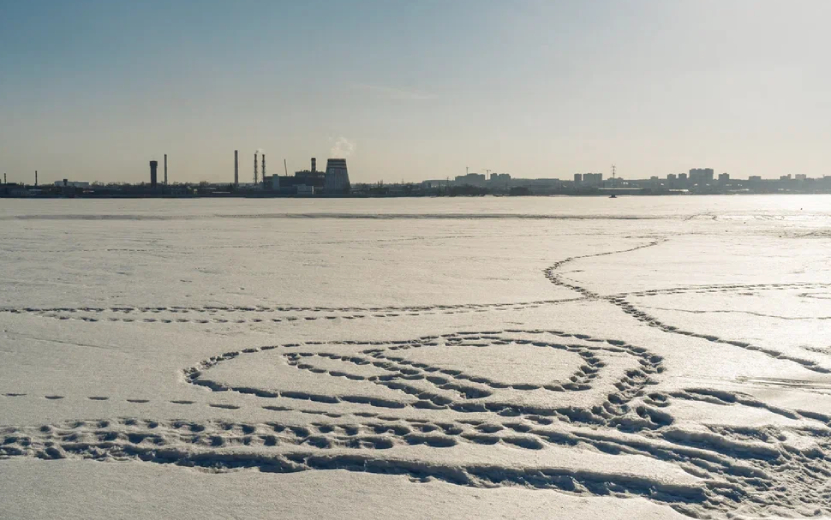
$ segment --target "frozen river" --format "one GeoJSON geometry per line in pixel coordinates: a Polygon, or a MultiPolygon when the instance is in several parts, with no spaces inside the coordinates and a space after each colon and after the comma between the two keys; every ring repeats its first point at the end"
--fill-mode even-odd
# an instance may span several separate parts
{"type": "Polygon", "coordinates": [[[734,518],[824,516],[831,508],[831,196],[704,196],[692,197],[267,200],[2,200],[0,211],[0,518],[240,518],[244,517],[389,518],[734,518]]]}

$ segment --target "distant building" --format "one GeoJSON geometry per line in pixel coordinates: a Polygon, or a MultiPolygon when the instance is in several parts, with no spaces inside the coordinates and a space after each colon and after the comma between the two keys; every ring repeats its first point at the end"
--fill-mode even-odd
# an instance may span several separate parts
{"type": "Polygon", "coordinates": [[[686,182],[688,179],[688,175],[685,173],[682,173],[678,174],[678,180],[682,182],[686,182]]]}
{"type": "Polygon", "coordinates": [[[722,173],[721,175],[720,173],[718,179],[719,183],[725,183],[730,180],[730,177],[728,173],[722,173]]]}
{"type": "Polygon", "coordinates": [[[54,186],[59,187],[67,187],[82,188],[86,188],[90,186],[90,182],[78,181],[70,181],[66,179],[62,179],[64,180],[54,182],[54,186]]]}
{"type": "Polygon", "coordinates": [[[667,180],[669,181],[673,181],[677,180],[677,175],[675,174],[668,174],[667,176],[667,180]]]}
{"type": "Polygon", "coordinates": [[[714,179],[714,170],[711,168],[695,168],[689,170],[689,181],[693,183],[704,184],[712,182],[714,179]]]}
{"type": "Polygon", "coordinates": [[[11,184],[4,184],[7,194],[13,197],[25,198],[26,197],[33,197],[37,195],[40,191],[35,189],[31,190],[27,189],[24,185],[20,184],[11,184]]]}
{"type": "Polygon", "coordinates": [[[327,165],[324,184],[324,191],[327,193],[348,193],[350,190],[350,183],[348,175],[346,160],[341,158],[333,158],[327,160],[327,165]]]}
{"type": "Polygon", "coordinates": [[[507,188],[510,183],[511,179],[510,174],[504,173],[491,173],[489,180],[489,185],[494,188],[507,188]]]}
{"type": "Polygon", "coordinates": [[[293,185],[302,185],[313,186],[319,188],[323,188],[325,183],[325,175],[323,171],[309,170],[295,171],[293,185]]]}
{"type": "Polygon", "coordinates": [[[466,185],[475,186],[484,186],[486,182],[486,178],[485,174],[471,173],[461,176],[455,176],[455,184],[462,186],[466,185]]]}
{"type": "Polygon", "coordinates": [[[603,181],[603,173],[583,173],[582,176],[582,184],[589,186],[600,186],[603,181]]]}
{"type": "Polygon", "coordinates": [[[807,174],[796,174],[795,177],[796,180],[804,181],[807,180],[807,174]]]}
{"type": "Polygon", "coordinates": [[[581,174],[578,173],[574,174],[574,183],[577,184],[581,184],[583,180],[583,178],[582,174],[581,174]]]}
{"type": "Polygon", "coordinates": [[[511,175],[506,173],[491,173],[489,180],[492,183],[506,183],[511,180],[511,175]]]}
{"type": "Polygon", "coordinates": [[[761,176],[751,176],[747,179],[751,182],[759,182],[762,180],[761,176]]]}
{"type": "Polygon", "coordinates": [[[270,176],[271,185],[273,189],[290,193],[297,193],[297,186],[306,186],[315,188],[320,191],[324,188],[325,180],[325,174],[321,171],[317,171],[315,158],[311,158],[311,170],[303,170],[295,172],[293,176],[284,176],[274,175],[270,176]]]}

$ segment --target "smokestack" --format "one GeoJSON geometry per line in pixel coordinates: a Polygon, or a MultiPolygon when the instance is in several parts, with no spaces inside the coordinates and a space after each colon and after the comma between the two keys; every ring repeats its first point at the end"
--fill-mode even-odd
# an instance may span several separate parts
{"type": "Polygon", "coordinates": [[[266,181],[266,158],[265,154],[262,154],[262,160],[261,158],[262,168],[262,179],[264,185],[266,181]]]}
{"type": "Polygon", "coordinates": [[[258,167],[257,158],[257,154],[255,151],[254,156],[254,184],[258,184],[258,167]]]}
{"type": "Polygon", "coordinates": [[[164,185],[167,186],[168,184],[168,177],[167,172],[168,174],[167,163],[167,154],[164,154],[164,185]]]}
{"type": "Polygon", "coordinates": [[[7,184],[6,175],[6,173],[4,173],[4,184],[7,184]]]}
{"type": "Polygon", "coordinates": [[[238,178],[238,150],[235,150],[234,155],[234,171],[235,169],[234,178],[234,183],[235,187],[238,187],[239,183],[238,178]]]}
{"type": "Polygon", "coordinates": [[[36,169],[35,174],[35,182],[34,184],[36,188],[38,185],[38,172],[36,169]]]}
{"type": "Polygon", "coordinates": [[[157,170],[158,162],[154,160],[150,162],[150,179],[151,187],[154,191],[156,189],[157,181],[157,170]]]}
{"type": "Polygon", "coordinates": [[[312,157],[311,160],[311,170],[312,172],[316,172],[316,158],[312,157]]]}

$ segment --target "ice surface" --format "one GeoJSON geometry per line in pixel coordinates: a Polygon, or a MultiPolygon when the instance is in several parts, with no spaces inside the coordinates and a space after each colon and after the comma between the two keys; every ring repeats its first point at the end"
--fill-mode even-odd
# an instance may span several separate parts
{"type": "Polygon", "coordinates": [[[769,197],[525,198],[287,201],[5,201],[0,211],[0,518],[311,517],[732,518],[822,516],[831,513],[831,358],[831,214],[828,196],[769,197]]]}

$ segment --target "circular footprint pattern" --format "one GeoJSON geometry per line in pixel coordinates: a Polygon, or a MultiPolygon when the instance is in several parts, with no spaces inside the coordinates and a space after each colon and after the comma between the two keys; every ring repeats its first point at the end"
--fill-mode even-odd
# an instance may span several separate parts
{"type": "Polygon", "coordinates": [[[27,456],[45,459],[138,460],[206,469],[215,472],[249,469],[277,473],[334,469],[406,476],[414,481],[437,481],[473,487],[519,486],[591,496],[644,497],[693,517],[727,514],[736,510],[811,514],[825,509],[831,465],[826,462],[830,418],[777,409],[769,410],[812,425],[790,430],[713,427],[706,431],[687,431],[675,425],[669,410],[675,400],[695,400],[723,406],[765,408],[764,404],[739,394],[694,390],[665,393],[653,391],[665,369],[661,358],[644,348],[621,341],[553,330],[468,331],[403,341],[340,341],[285,344],[228,352],[183,370],[186,382],[212,392],[232,392],[250,396],[250,404],[274,412],[275,420],[258,422],[159,420],[120,418],[0,429],[0,457],[27,456]]]}
{"type": "Polygon", "coordinates": [[[557,420],[637,430],[670,424],[672,418],[648,405],[628,406],[652,381],[650,377],[663,372],[662,359],[644,349],[619,341],[557,331],[512,331],[468,332],[418,338],[411,341],[381,342],[366,341],[312,342],[230,352],[204,361],[200,365],[185,370],[187,382],[217,391],[233,391],[265,398],[281,398],[331,404],[359,404],[378,409],[438,410],[457,413],[481,413],[505,417],[523,417],[545,422],[557,420]],[[596,396],[597,403],[587,405],[596,396]]]}

